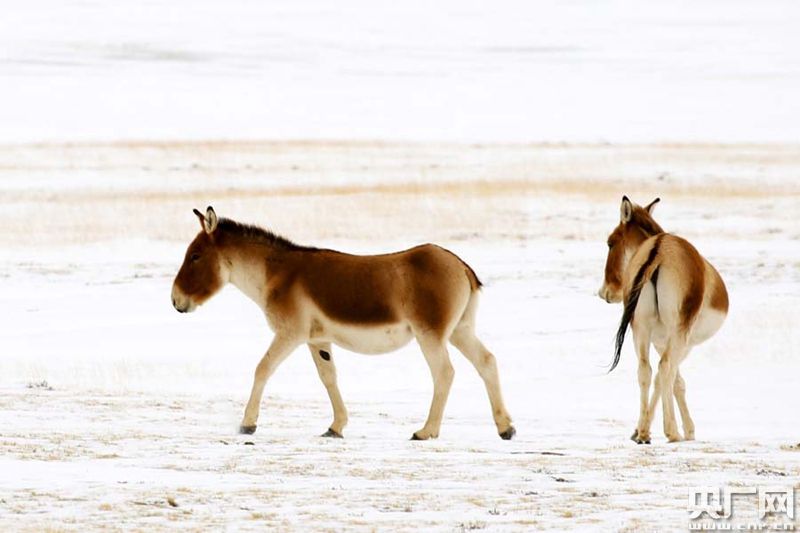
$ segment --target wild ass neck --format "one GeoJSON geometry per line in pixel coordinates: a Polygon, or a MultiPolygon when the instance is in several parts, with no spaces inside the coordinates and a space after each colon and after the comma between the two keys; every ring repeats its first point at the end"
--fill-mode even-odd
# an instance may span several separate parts
{"type": "Polygon", "coordinates": [[[263,310],[265,309],[267,284],[267,264],[276,252],[263,244],[245,244],[232,247],[225,252],[225,260],[229,269],[229,281],[263,310]]]}

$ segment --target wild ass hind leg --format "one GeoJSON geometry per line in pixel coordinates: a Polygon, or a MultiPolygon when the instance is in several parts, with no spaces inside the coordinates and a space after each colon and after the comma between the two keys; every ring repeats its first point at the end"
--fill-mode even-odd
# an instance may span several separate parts
{"type": "Polygon", "coordinates": [[[695,426],[689,412],[686,400],[686,388],[685,383],[678,368],[676,372],[674,387],[674,395],[680,412],[683,425],[685,440],[695,440],[695,426]]]}
{"type": "Polygon", "coordinates": [[[670,344],[672,348],[668,353],[668,357],[669,367],[664,379],[662,391],[662,401],[664,433],[670,443],[683,441],[684,439],[679,432],[675,414],[675,398],[674,387],[679,366],[686,356],[688,352],[688,348],[682,340],[674,340],[670,344]]]}
{"type": "Polygon", "coordinates": [[[416,337],[430,369],[433,381],[433,397],[428,417],[423,428],[413,433],[411,440],[425,440],[438,437],[445,407],[454,376],[454,370],[450,361],[444,338],[432,333],[427,333],[416,337]]]}
{"type": "Polygon", "coordinates": [[[343,438],[343,430],[347,423],[348,419],[347,411],[343,401],[338,386],[336,369],[332,358],[331,343],[309,343],[308,346],[317,369],[320,378],[327,391],[333,409],[334,419],[328,430],[320,436],[322,437],[343,438]]]}
{"type": "Polygon", "coordinates": [[[642,435],[647,437],[647,441],[642,442],[649,442],[650,432],[655,412],[662,397],[662,382],[665,374],[661,371],[666,367],[666,362],[665,355],[660,354],[659,369],[653,381],[653,388],[648,405],[645,418],[640,424],[637,430],[638,435],[642,435]]]}
{"type": "Polygon", "coordinates": [[[631,439],[638,444],[650,444],[651,440],[650,435],[650,427],[647,422],[648,418],[648,409],[649,391],[652,380],[652,370],[649,359],[650,339],[650,335],[648,331],[633,326],[633,336],[638,358],[638,381],[640,389],[640,412],[638,422],[631,439]]]}
{"type": "Polygon", "coordinates": [[[240,428],[240,433],[247,434],[252,434],[256,431],[263,391],[266,382],[275,370],[298,345],[298,343],[283,337],[276,335],[267,351],[258,364],[255,371],[254,380],[251,392],[240,428]]]}
{"type": "Polygon", "coordinates": [[[662,401],[664,433],[669,442],[678,442],[683,440],[677,428],[674,410],[674,400],[673,387],[678,366],[685,356],[685,350],[681,343],[672,339],[661,354],[658,372],[655,379],[654,389],[650,401],[645,426],[649,433],[658,403],[662,401]]]}
{"type": "MultiPolygon", "coordinates": [[[[663,431],[669,442],[678,442],[684,440],[679,432],[675,415],[674,396],[675,366],[672,361],[668,361],[665,374],[662,379],[661,396],[663,419],[663,431]]],[[[661,373],[661,364],[659,370],[661,373]]]]}
{"type": "Polygon", "coordinates": [[[512,439],[516,432],[503,400],[495,356],[485,347],[475,334],[472,323],[461,323],[450,337],[450,342],[471,362],[484,382],[491,405],[493,417],[500,437],[505,440],[512,439]]]}

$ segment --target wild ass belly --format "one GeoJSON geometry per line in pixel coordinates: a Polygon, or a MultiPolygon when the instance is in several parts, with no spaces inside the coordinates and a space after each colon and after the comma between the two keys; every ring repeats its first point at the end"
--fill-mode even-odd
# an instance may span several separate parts
{"type": "Polygon", "coordinates": [[[726,313],[710,308],[704,307],[701,311],[691,330],[690,337],[690,341],[691,345],[697,345],[711,338],[721,327],[727,315],[726,313]]]}
{"type": "MultiPolygon", "coordinates": [[[[656,304],[656,296],[652,284],[649,283],[642,288],[634,319],[645,323],[650,335],[651,341],[660,354],[664,351],[680,326],[681,318],[679,310],[681,303],[678,295],[660,287],[658,297],[659,305],[656,304]]],[[[727,315],[723,312],[714,309],[707,305],[703,305],[689,332],[688,344],[690,348],[704,342],[713,336],[721,327],[727,315]]]]}
{"type": "MultiPolygon", "coordinates": [[[[726,314],[712,309],[703,309],[696,319],[689,332],[688,345],[689,348],[696,346],[704,342],[713,336],[721,327],[726,317],[726,314]]],[[[677,329],[674,323],[668,324],[656,319],[650,331],[651,341],[659,353],[663,353],[670,343],[677,329]]]]}
{"type": "Polygon", "coordinates": [[[330,342],[350,351],[365,354],[381,354],[397,350],[409,343],[414,336],[410,327],[407,323],[403,322],[393,324],[371,325],[360,325],[344,324],[322,318],[312,319],[311,336],[311,342],[330,342]]]}
{"type": "MultiPolygon", "coordinates": [[[[696,346],[710,339],[721,327],[726,317],[726,314],[713,309],[703,309],[693,324],[689,333],[688,344],[689,348],[696,346]]],[[[660,354],[663,352],[669,344],[671,338],[675,333],[675,327],[671,325],[666,325],[662,322],[658,322],[651,331],[651,341],[660,354]]]]}

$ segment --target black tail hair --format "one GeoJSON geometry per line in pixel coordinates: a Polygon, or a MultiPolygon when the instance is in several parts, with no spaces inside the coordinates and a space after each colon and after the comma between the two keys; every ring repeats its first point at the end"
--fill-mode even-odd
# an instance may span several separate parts
{"type": "Polygon", "coordinates": [[[645,282],[644,276],[656,258],[661,240],[660,235],[656,240],[646,260],[637,272],[633,282],[632,288],[624,304],[624,309],[620,325],[616,335],[614,359],[610,368],[609,373],[615,369],[619,362],[622,348],[627,330],[630,323],[633,319],[641,291],[645,282]]]}

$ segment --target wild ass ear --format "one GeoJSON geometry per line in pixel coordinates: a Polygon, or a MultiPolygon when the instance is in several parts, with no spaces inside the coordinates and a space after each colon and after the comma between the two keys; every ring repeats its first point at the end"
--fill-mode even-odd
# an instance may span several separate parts
{"type": "Polygon", "coordinates": [[[206,214],[203,220],[203,226],[206,233],[208,234],[212,234],[217,227],[218,223],[218,218],[212,206],[207,206],[206,214]]]}
{"type": "Polygon", "coordinates": [[[202,230],[205,231],[205,227],[204,223],[205,217],[198,209],[193,209],[193,213],[197,216],[202,230]]]}
{"type": "Polygon", "coordinates": [[[633,211],[633,205],[627,196],[623,196],[623,197],[620,209],[620,219],[622,223],[626,223],[631,220],[632,215],[633,211]]]}
{"type": "Polygon", "coordinates": [[[645,205],[645,210],[651,215],[653,214],[656,204],[660,203],[660,198],[655,198],[651,203],[646,206],[645,205]]]}

